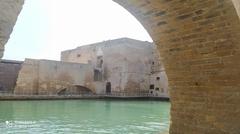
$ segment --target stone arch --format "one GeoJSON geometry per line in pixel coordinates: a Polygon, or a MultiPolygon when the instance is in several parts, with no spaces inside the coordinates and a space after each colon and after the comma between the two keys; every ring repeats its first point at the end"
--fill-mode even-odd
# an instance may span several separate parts
{"type": "Polygon", "coordinates": [[[232,0],[144,0],[140,1],[136,0],[113,0],[125,8],[139,20],[149,33],[157,46],[163,60],[163,63],[167,73],[169,81],[171,102],[171,119],[170,134],[185,134],[192,133],[196,134],[211,133],[231,133],[235,134],[240,133],[240,95],[239,97],[240,89],[240,68],[240,53],[239,49],[240,45],[240,22],[236,11],[239,11],[238,0],[233,0],[236,8],[235,9],[232,0]]]}
{"type": "Polygon", "coordinates": [[[198,134],[208,133],[213,134],[222,134],[227,133],[240,134],[240,126],[240,68],[240,39],[239,0],[114,0],[135,16],[142,24],[149,33],[157,46],[162,57],[164,66],[168,76],[170,89],[171,103],[171,121],[170,134],[187,134],[191,133],[198,134]]]}

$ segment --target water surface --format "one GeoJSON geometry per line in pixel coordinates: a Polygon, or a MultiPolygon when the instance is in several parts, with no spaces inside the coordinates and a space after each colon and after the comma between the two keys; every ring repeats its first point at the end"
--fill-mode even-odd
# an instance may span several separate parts
{"type": "Polygon", "coordinates": [[[43,134],[69,134],[73,133],[82,134],[159,134],[163,133],[165,134],[169,127],[169,114],[170,104],[169,102],[151,101],[120,101],[86,100],[65,100],[61,101],[0,101],[0,133],[3,134],[43,134]]]}

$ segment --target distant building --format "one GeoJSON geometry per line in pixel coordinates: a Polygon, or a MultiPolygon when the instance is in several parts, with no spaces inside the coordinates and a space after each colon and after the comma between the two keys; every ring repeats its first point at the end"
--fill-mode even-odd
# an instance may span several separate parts
{"type": "MultiPolygon", "coordinates": [[[[164,69],[160,61],[160,57],[155,45],[153,43],[124,38],[112,40],[83,46],[74,49],[61,52],[61,61],[41,60],[27,59],[20,65],[18,65],[14,74],[14,81],[10,87],[13,90],[8,90],[16,94],[33,95],[67,95],[90,94],[108,95],[117,96],[149,96],[168,97],[168,80],[164,69]],[[18,75],[19,68],[20,71],[18,75]]],[[[3,81],[6,74],[0,80],[0,85],[7,85],[7,83],[3,81]]],[[[10,69],[7,64],[3,64],[6,69],[4,70],[10,69]]],[[[4,89],[0,87],[0,91],[4,89]]]]}
{"type": "Polygon", "coordinates": [[[79,47],[75,49],[71,50],[63,51],[61,54],[61,60],[65,62],[70,62],[90,64],[92,67],[93,73],[94,83],[98,85],[96,89],[96,94],[108,94],[120,96],[137,96],[148,95],[155,96],[168,97],[168,86],[167,77],[165,71],[160,62],[160,57],[157,50],[153,43],[141,41],[136,40],[127,38],[122,38],[120,39],[112,40],[79,47]]]}

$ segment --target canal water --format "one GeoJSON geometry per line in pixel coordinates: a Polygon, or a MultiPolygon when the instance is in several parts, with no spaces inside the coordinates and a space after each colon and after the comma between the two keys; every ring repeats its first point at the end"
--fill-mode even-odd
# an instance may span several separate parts
{"type": "Polygon", "coordinates": [[[169,102],[151,101],[114,101],[92,100],[61,100],[57,101],[0,101],[0,133],[3,134],[51,134],[99,134],[166,134],[169,127],[169,118],[170,104],[169,102]]]}

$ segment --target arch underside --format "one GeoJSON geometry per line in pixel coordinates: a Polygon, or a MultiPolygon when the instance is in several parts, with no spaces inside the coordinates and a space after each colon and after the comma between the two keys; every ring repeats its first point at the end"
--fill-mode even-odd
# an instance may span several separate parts
{"type": "MultiPolygon", "coordinates": [[[[240,45],[240,23],[238,13],[240,12],[238,0],[114,0],[130,12],[141,22],[152,38],[157,46],[162,58],[163,63],[167,73],[169,81],[171,101],[171,121],[170,134],[202,134],[206,133],[213,134],[221,134],[225,133],[238,134],[240,133],[240,71],[240,53],[239,49],[240,45]]],[[[23,0],[9,0],[7,1],[0,1],[0,7],[3,3],[12,5],[12,8],[0,8],[0,51],[3,47],[7,40],[23,3],[23,0]],[[8,10],[9,17],[6,14],[6,9],[8,10]]]]}
{"type": "MultiPolygon", "coordinates": [[[[240,53],[239,49],[240,43],[240,22],[236,11],[231,0],[140,0],[113,0],[125,8],[131,13],[140,21],[151,36],[158,47],[165,68],[168,75],[171,101],[171,121],[170,134],[205,134],[203,133],[216,134],[229,133],[236,134],[240,133],[240,73],[240,53]]],[[[235,6],[239,2],[236,0],[235,6]]]]}
{"type": "Polygon", "coordinates": [[[14,26],[18,16],[22,8],[22,7],[24,0],[1,0],[0,3],[0,60],[3,56],[4,50],[4,46],[7,42],[9,38],[14,26]]]}

